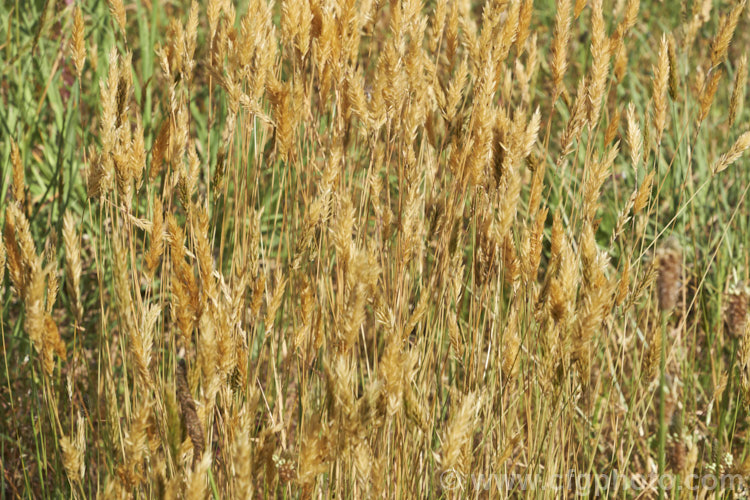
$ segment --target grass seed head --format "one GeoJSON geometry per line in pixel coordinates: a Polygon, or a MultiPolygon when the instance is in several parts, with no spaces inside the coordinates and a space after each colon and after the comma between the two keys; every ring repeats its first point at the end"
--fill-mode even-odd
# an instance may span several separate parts
{"type": "Polygon", "coordinates": [[[727,303],[725,313],[725,320],[730,336],[734,338],[740,338],[744,334],[748,321],[748,304],[750,297],[746,287],[734,287],[728,292],[727,303]]]}
{"type": "Polygon", "coordinates": [[[657,290],[659,310],[669,312],[673,310],[677,304],[681,287],[682,275],[682,266],[683,256],[682,251],[676,239],[670,238],[664,245],[660,247],[656,254],[656,264],[658,268],[657,290]]]}
{"type": "Polygon", "coordinates": [[[11,153],[12,175],[12,191],[14,199],[19,205],[23,206],[25,202],[25,191],[26,189],[24,168],[17,143],[11,139],[11,153]]]}
{"type": "Polygon", "coordinates": [[[728,121],[729,126],[732,126],[736,121],[737,117],[741,115],[744,107],[744,103],[747,84],[748,73],[747,62],[747,53],[744,53],[741,57],[736,67],[733,91],[730,99],[730,103],[728,121]]]}
{"type": "Polygon", "coordinates": [[[81,77],[86,58],[85,37],[85,27],[81,10],[79,5],[76,5],[74,11],[74,21],[71,42],[71,53],[79,80],[81,77]]]}

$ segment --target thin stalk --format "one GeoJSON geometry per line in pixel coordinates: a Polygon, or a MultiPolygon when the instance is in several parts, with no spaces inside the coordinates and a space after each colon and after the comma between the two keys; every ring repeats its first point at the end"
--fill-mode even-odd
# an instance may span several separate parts
{"type": "Polygon", "coordinates": [[[665,456],[666,434],[667,430],[666,421],[666,379],[665,375],[666,369],[666,337],[668,313],[662,310],[661,315],[661,343],[660,366],[659,393],[659,413],[658,458],[658,467],[659,475],[658,482],[659,500],[664,500],[663,478],[665,473],[665,456]]]}

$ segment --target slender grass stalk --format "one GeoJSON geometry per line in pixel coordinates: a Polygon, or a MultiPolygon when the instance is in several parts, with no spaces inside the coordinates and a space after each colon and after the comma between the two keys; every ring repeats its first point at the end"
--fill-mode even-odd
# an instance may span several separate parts
{"type": "Polygon", "coordinates": [[[661,311],[661,327],[660,329],[661,339],[659,385],[659,408],[658,441],[658,470],[659,476],[658,480],[659,496],[660,500],[664,499],[665,493],[663,486],[666,472],[666,441],[668,426],[666,419],[666,359],[668,319],[669,315],[668,311],[661,311]]]}

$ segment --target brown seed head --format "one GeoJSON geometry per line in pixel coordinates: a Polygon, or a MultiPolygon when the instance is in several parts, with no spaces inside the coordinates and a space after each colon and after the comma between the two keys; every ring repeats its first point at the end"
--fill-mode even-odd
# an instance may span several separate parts
{"type": "Polygon", "coordinates": [[[660,310],[667,312],[671,311],[676,306],[681,285],[682,269],[682,251],[676,239],[671,238],[656,252],[656,264],[658,267],[657,290],[658,294],[658,302],[660,310]]]}
{"type": "Polygon", "coordinates": [[[205,447],[204,434],[202,426],[196,410],[196,405],[189,387],[187,376],[187,368],[184,360],[180,360],[176,368],[176,393],[180,408],[180,411],[188,433],[193,445],[193,468],[202,457],[203,451],[205,447]]]}
{"type": "Polygon", "coordinates": [[[725,320],[729,334],[734,338],[739,338],[744,334],[747,323],[748,313],[748,304],[750,296],[746,287],[735,287],[729,291],[727,299],[727,304],[725,312],[725,320]]]}

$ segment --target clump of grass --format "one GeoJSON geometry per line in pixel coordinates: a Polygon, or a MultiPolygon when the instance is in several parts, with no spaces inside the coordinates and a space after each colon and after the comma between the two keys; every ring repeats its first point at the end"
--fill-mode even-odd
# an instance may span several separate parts
{"type": "MultiPolygon", "coordinates": [[[[632,475],[674,471],[688,489],[693,471],[706,469],[712,450],[723,450],[712,463],[744,460],[749,368],[747,293],[735,292],[721,305],[727,266],[747,267],[747,173],[741,157],[750,146],[743,103],[747,77],[746,54],[738,54],[746,2],[736,2],[722,20],[711,19],[709,1],[663,17],[677,28],[655,27],[657,3],[560,0],[553,8],[523,0],[471,4],[454,1],[337,2],[296,0],[157,4],[113,1],[44,8],[26,50],[18,41],[22,12],[10,18],[8,54],[23,62],[39,49],[38,91],[13,78],[13,97],[33,95],[49,129],[27,113],[7,128],[0,265],[5,382],[1,410],[16,417],[3,442],[3,486],[28,496],[319,497],[472,495],[477,474],[530,474],[548,482],[577,473],[632,475]],[[726,319],[731,345],[714,331],[726,319]],[[48,47],[53,19],[60,39],[48,47]]],[[[664,494],[661,484],[650,484],[646,495],[664,494]]]]}

